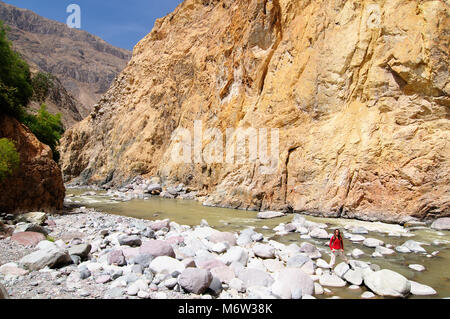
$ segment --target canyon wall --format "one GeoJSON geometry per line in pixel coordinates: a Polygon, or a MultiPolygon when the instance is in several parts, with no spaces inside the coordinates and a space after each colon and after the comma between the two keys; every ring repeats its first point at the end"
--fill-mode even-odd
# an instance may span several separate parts
{"type": "MultiPolygon", "coordinates": [[[[186,0],[172,13],[156,22],[152,31],[135,47],[131,61],[88,117],[66,132],[61,144],[62,168],[65,179],[119,185],[135,175],[158,176],[168,183],[183,183],[201,192],[203,204],[253,210],[288,210],[312,214],[400,222],[409,216],[421,218],[450,215],[449,136],[450,89],[448,68],[449,6],[445,1],[415,1],[403,0],[379,1],[217,0],[186,0]],[[192,131],[194,120],[202,120],[204,130],[217,127],[225,133],[226,128],[279,129],[279,149],[274,173],[264,174],[261,161],[242,163],[198,163],[192,154],[192,163],[177,163],[170,154],[180,144],[171,137],[177,128],[186,128],[192,131]]],[[[203,150],[208,150],[213,139],[207,136],[203,141],[203,150]]],[[[233,140],[226,149],[244,147],[233,140]]]]}
{"type": "Polygon", "coordinates": [[[50,147],[41,143],[28,128],[11,117],[0,113],[0,138],[7,138],[13,141],[20,157],[20,166],[13,174],[0,183],[0,212],[15,213],[23,213],[37,211],[44,211],[50,213],[62,212],[65,193],[65,189],[60,168],[54,161],[50,147]]]}

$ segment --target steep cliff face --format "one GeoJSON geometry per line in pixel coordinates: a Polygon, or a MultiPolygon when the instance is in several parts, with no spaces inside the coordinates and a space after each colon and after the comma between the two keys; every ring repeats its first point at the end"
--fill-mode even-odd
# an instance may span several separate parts
{"type": "MultiPolygon", "coordinates": [[[[152,32],[136,46],[131,61],[87,119],[66,132],[61,147],[63,172],[67,180],[80,176],[86,182],[121,182],[134,175],[157,175],[170,182],[182,182],[207,194],[204,204],[256,210],[287,209],[315,214],[401,221],[406,216],[426,217],[450,214],[449,163],[449,78],[448,69],[449,7],[444,1],[338,1],[250,0],[226,1],[186,0],[170,15],[157,21],[152,32]],[[204,128],[220,128],[225,136],[225,128],[279,128],[279,156],[274,174],[262,174],[260,161],[241,164],[196,163],[194,156],[191,164],[178,163],[170,156],[178,141],[170,139],[176,128],[192,129],[195,120],[201,120],[204,128]]],[[[213,139],[205,137],[202,150],[208,149],[213,139]]],[[[236,139],[226,149],[236,146],[236,139]]]]}
{"type": "MultiPolygon", "coordinates": [[[[8,37],[13,43],[14,47],[34,69],[52,74],[58,77],[64,87],[75,99],[70,103],[75,105],[77,113],[83,118],[87,116],[101,95],[105,93],[118,73],[124,68],[132,55],[129,51],[112,46],[101,39],[84,31],[68,28],[65,24],[44,18],[31,11],[18,8],[0,1],[0,19],[11,28],[8,37]]],[[[67,116],[73,116],[66,123],[70,125],[79,120],[77,115],[69,110],[64,110],[64,105],[58,108],[67,116]]]]}
{"type": "Polygon", "coordinates": [[[31,133],[27,127],[21,124],[15,119],[0,113],[0,138],[7,138],[14,141],[16,148],[20,155],[20,166],[14,174],[3,181],[0,185],[0,212],[19,213],[34,211],[57,212],[62,210],[65,192],[61,171],[56,163],[52,160],[52,152],[50,148],[38,141],[36,137],[31,133]]]}

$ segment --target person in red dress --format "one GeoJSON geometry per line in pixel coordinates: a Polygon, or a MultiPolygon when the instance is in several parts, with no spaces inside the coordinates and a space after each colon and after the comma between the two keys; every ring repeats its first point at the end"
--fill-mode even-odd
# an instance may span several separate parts
{"type": "Polygon", "coordinates": [[[336,261],[336,257],[339,256],[348,264],[349,264],[348,260],[344,253],[344,243],[339,229],[336,229],[330,241],[329,247],[330,247],[332,253],[331,256],[330,265],[330,269],[334,267],[336,261]]]}

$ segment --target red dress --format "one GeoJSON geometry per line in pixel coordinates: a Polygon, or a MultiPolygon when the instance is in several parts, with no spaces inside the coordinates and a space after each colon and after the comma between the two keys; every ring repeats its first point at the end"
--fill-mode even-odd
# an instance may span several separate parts
{"type": "Polygon", "coordinates": [[[343,240],[340,239],[334,236],[333,236],[330,241],[330,243],[329,245],[331,250],[343,250],[344,248],[343,240]]]}

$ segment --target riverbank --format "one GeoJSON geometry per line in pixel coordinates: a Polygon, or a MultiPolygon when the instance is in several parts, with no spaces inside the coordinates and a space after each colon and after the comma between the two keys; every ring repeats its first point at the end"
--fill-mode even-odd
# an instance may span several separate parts
{"type": "MultiPolygon", "coordinates": [[[[348,292],[356,298],[378,298],[392,296],[404,298],[425,295],[432,296],[437,293],[433,288],[419,283],[385,267],[380,267],[378,259],[367,260],[367,249],[374,252],[372,257],[394,254],[421,255],[428,259],[438,258],[449,244],[444,242],[423,243],[408,239],[414,235],[408,228],[400,233],[402,245],[394,245],[375,238],[365,237],[370,230],[363,227],[353,227],[346,232],[346,241],[358,242],[362,247],[348,250],[352,270],[342,262],[330,273],[328,264],[329,258],[326,246],[332,229],[327,224],[310,221],[299,215],[288,216],[290,223],[279,223],[273,220],[277,226],[266,231],[280,237],[280,241],[248,227],[237,232],[216,230],[205,221],[197,226],[182,225],[170,220],[146,220],[107,214],[83,207],[72,207],[61,216],[50,216],[44,221],[21,223],[9,226],[19,233],[0,241],[0,281],[7,289],[12,298],[128,298],[175,299],[210,298],[239,299],[244,298],[338,298],[348,292]],[[288,234],[297,238],[294,244],[281,243],[288,234]],[[20,244],[27,240],[36,246],[27,248],[20,244]],[[30,234],[30,230],[39,233],[48,233],[47,237],[30,234]],[[22,230],[27,230],[28,236],[23,234],[22,230]]],[[[404,265],[413,267],[415,272],[425,271],[418,264],[404,265]]]]}

